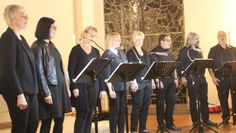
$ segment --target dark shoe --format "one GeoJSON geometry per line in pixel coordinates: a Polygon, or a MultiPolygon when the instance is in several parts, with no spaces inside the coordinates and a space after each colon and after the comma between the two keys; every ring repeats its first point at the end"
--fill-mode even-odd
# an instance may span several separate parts
{"type": "Polygon", "coordinates": [[[222,123],[226,125],[230,123],[229,122],[228,120],[224,120],[226,121],[222,121],[224,122],[222,123]]]}
{"type": "Polygon", "coordinates": [[[139,131],[139,133],[149,133],[149,131],[147,130],[141,130],[143,131],[139,131]]]}
{"type": "Polygon", "coordinates": [[[174,125],[171,126],[166,128],[170,129],[168,130],[177,131],[181,131],[183,129],[179,128],[178,128],[174,125]]]}
{"type": "Polygon", "coordinates": [[[217,126],[218,124],[209,120],[202,122],[208,126],[217,126]]]}
{"type": "Polygon", "coordinates": [[[166,126],[160,126],[158,127],[158,131],[157,131],[158,133],[161,132],[162,133],[162,132],[168,132],[168,129],[166,128],[166,126]],[[159,132],[158,131],[159,131],[159,132]]]}
{"type": "Polygon", "coordinates": [[[193,124],[191,125],[195,126],[199,123],[197,122],[193,122],[193,124]]]}

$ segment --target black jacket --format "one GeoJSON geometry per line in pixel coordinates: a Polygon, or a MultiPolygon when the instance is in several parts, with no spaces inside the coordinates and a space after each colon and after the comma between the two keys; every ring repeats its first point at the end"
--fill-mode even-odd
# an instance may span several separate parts
{"type": "MultiPolygon", "coordinates": [[[[122,50],[118,50],[118,55],[117,55],[110,50],[109,49],[105,50],[105,51],[102,56],[103,58],[107,58],[112,59],[112,62],[104,69],[103,73],[104,79],[110,78],[109,77],[112,73],[119,65],[120,63],[124,63],[122,62],[128,63],[128,62],[127,58],[125,54],[122,50]]],[[[114,87],[115,91],[124,91],[126,89],[123,82],[113,82],[112,85],[114,87]]],[[[126,87],[129,87],[129,83],[127,81],[126,83],[126,87]]]]}
{"type": "Polygon", "coordinates": [[[34,56],[31,50],[23,36],[21,36],[22,40],[19,40],[16,35],[12,29],[8,28],[2,35],[0,39],[0,71],[1,75],[0,77],[1,89],[2,93],[6,94],[10,94],[14,96],[16,96],[22,93],[27,94],[36,94],[38,90],[37,89],[37,81],[34,56]]]}
{"type": "MultiPolygon", "coordinates": [[[[37,63],[38,72],[39,84],[39,91],[43,97],[47,97],[47,96],[51,95],[48,85],[56,85],[58,84],[57,77],[55,61],[54,57],[52,55],[49,50],[49,47],[55,48],[53,43],[51,42],[48,43],[42,40],[36,40],[32,45],[31,47],[35,56],[37,63]]],[[[63,73],[63,69],[62,64],[60,64],[62,71],[63,73]]]]}

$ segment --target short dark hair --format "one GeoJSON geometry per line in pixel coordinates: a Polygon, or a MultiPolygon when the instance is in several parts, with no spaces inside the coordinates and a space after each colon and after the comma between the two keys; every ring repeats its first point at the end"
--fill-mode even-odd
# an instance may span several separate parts
{"type": "Polygon", "coordinates": [[[55,21],[55,20],[51,18],[47,17],[42,17],[38,22],[35,33],[35,37],[39,39],[50,39],[49,33],[51,25],[56,22],[55,21]]]}
{"type": "Polygon", "coordinates": [[[158,40],[158,44],[160,44],[160,42],[165,40],[165,37],[169,37],[169,35],[167,34],[161,34],[160,36],[159,34],[158,40]]]}

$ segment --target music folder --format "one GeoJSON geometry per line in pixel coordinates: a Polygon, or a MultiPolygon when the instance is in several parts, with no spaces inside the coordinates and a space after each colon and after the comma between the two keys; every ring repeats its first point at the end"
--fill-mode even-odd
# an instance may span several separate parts
{"type": "Polygon", "coordinates": [[[189,66],[185,68],[185,70],[180,73],[185,74],[183,73],[188,74],[192,72],[192,71],[197,73],[202,71],[206,68],[211,68],[213,63],[213,59],[209,59],[195,58],[190,64],[189,66]]]}
{"type": "Polygon", "coordinates": [[[228,61],[224,63],[217,69],[214,71],[221,71],[221,70],[225,72],[235,72],[236,70],[236,61],[228,61]]]}
{"type": "Polygon", "coordinates": [[[143,80],[147,80],[154,79],[158,78],[171,76],[171,75],[175,69],[177,64],[177,62],[175,61],[157,61],[153,62],[146,73],[141,79],[143,80]]]}
{"type": "Polygon", "coordinates": [[[105,78],[105,82],[124,82],[134,80],[143,69],[145,66],[145,64],[133,63],[120,63],[118,66],[106,80],[105,78]]]}
{"type": "Polygon", "coordinates": [[[74,83],[86,83],[91,82],[95,79],[92,78],[96,78],[97,75],[99,75],[111,61],[110,59],[106,58],[94,58],[92,59],[91,59],[78,75],[73,80],[74,83]],[[93,77],[94,75],[95,77],[93,77]]]}

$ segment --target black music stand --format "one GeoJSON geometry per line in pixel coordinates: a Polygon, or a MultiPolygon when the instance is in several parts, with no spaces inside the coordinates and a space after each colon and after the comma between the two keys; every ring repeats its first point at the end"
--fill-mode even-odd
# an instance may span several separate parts
{"type": "MultiPolygon", "coordinates": [[[[157,88],[157,85],[160,90],[160,92],[161,94],[159,95],[163,96],[161,99],[163,100],[163,101],[160,101],[160,105],[161,107],[159,108],[164,109],[164,102],[163,98],[164,100],[164,93],[162,88],[161,90],[160,83],[160,79],[162,78],[171,77],[171,75],[174,71],[176,67],[177,63],[174,61],[155,61],[157,62],[153,62],[144,76],[143,78],[142,76],[142,80],[152,80],[152,78],[155,82],[157,88]],[[158,85],[155,79],[158,79],[159,81],[159,87],[158,85]]],[[[161,133],[166,132],[170,132],[166,129],[159,129],[158,127],[157,133],[160,131],[161,133]]]]}
{"type": "Polygon", "coordinates": [[[98,118],[96,106],[97,105],[96,102],[97,99],[96,94],[96,88],[95,84],[97,80],[97,77],[105,68],[111,61],[110,59],[106,58],[94,58],[89,61],[89,62],[82,70],[73,81],[73,82],[77,84],[80,83],[92,83],[94,88],[92,94],[94,99],[93,100],[95,107],[94,117],[95,129],[95,133],[98,133],[98,118]]]}
{"type": "MultiPolygon", "coordinates": [[[[105,82],[123,82],[124,84],[125,89],[127,88],[126,82],[129,81],[130,81],[134,80],[143,69],[145,66],[145,64],[129,63],[120,63],[119,65],[113,72],[109,77],[108,79],[105,79],[105,82]]],[[[126,133],[130,132],[129,131],[128,126],[129,128],[128,123],[128,115],[127,98],[127,92],[125,91],[125,105],[126,111],[125,109],[126,121],[126,133]]]]}
{"type": "MultiPolygon", "coordinates": [[[[197,58],[195,59],[194,59],[190,65],[183,71],[182,70],[182,74],[192,75],[196,75],[196,76],[203,73],[206,68],[210,68],[212,66],[213,60],[211,59],[207,59],[197,58]]],[[[196,103],[197,113],[197,122],[194,126],[189,132],[190,133],[193,131],[194,132],[198,131],[199,133],[203,133],[203,126],[204,126],[213,131],[217,133],[218,133],[218,132],[201,121],[201,109],[199,97],[199,91],[200,91],[198,87],[193,87],[196,91],[196,99],[197,105],[196,103]]],[[[191,79],[193,80],[193,83],[197,83],[194,80],[196,78],[191,79]]]]}
{"type": "MultiPolygon", "coordinates": [[[[225,74],[229,74],[230,76],[230,84],[232,91],[233,94],[236,95],[235,93],[236,93],[234,89],[233,91],[233,85],[232,81],[233,79],[233,75],[236,71],[236,61],[228,61],[226,62],[219,67],[220,68],[216,70],[216,72],[219,71],[221,71],[223,75],[225,74]]],[[[233,99],[232,99],[232,113],[220,123],[219,124],[217,127],[221,126],[223,123],[229,120],[232,115],[233,119],[233,125],[235,125],[236,123],[235,124],[236,116],[236,112],[234,112],[233,111],[235,111],[235,108],[233,104],[233,99]]]]}

